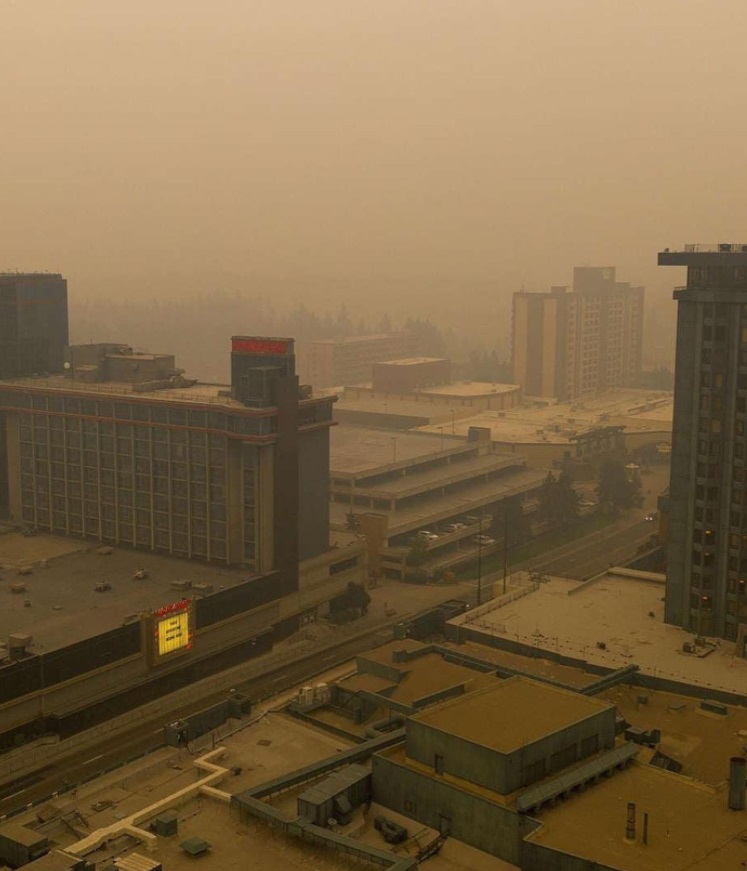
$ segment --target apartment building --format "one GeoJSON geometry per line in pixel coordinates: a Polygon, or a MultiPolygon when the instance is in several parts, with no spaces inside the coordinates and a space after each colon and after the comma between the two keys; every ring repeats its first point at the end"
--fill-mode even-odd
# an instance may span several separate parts
{"type": "Polygon", "coordinates": [[[742,650],[747,629],[747,386],[747,245],[686,245],[683,251],[666,251],[659,254],[659,265],[687,266],[687,283],[673,292],[678,307],[673,432],[671,463],[668,563],[665,620],[699,634],[739,641],[742,650]]]}
{"type": "Polygon", "coordinates": [[[528,395],[550,397],[563,401],[591,395],[610,388],[633,386],[640,372],[642,359],[644,288],[617,281],[615,267],[575,267],[573,288],[555,286],[547,293],[530,293],[523,290],[513,295],[512,346],[513,378],[528,395]]]}

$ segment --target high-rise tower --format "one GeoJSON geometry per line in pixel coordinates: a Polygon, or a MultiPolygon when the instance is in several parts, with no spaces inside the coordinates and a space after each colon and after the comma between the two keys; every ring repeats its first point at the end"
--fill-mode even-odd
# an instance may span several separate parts
{"type": "Polygon", "coordinates": [[[659,252],[658,264],[687,266],[687,285],[673,291],[678,304],[674,421],[670,491],[670,525],[665,620],[700,634],[740,641],[743,648],[747,622],[747,340],[747,245],[686,245],[684,250],[659,252]]]}
{"type": "Polygon", "coordinates": [[[67,282],[61,275],[48,273],[0,273],[0,378],[10,378],[61,372],[63,364],[63,350],[68,342],[67,282]]]}
{"type": "Polygon", "coordinates": [[[522,291],[514,294],[512,318],[512,357],[514,381],[522,386],[526,394],[572,400],[612,388],[632,386],[640,374],[642,359],[644,288],[615,280],[615,267],[576,267],[573,288],[553,287],[549,293],[529,293],[522,291]]]}

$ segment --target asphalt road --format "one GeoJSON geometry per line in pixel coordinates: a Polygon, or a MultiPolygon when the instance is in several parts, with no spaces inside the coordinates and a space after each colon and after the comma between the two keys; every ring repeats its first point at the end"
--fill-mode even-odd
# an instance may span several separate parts
{"type": "Polygon", "coordinates": [[[600,530],[604,535],[597,533],[570,543],[561,549],[532,561],[532,568],[550,574],[565,575],[580,579],[585,579],[601,572],[613,565],[617,565],[629,561],[636,553],[639,546],[645,543],[657,530],[656,524],[642,520],[621,529],[600,530]]]}

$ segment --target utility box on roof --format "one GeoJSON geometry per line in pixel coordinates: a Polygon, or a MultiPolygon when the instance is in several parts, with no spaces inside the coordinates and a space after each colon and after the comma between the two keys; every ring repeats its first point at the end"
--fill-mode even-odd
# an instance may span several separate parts
{"type": "Polygon", "coordinates": [[[317,783],[304,790],[297,798],[297,813],[318,825],[327,827],[331,818],[342,824],[348,823],[354,809],[369,799],[371,788],[371,772],[361,765],[353,764],[340,769],[317,783]]]}

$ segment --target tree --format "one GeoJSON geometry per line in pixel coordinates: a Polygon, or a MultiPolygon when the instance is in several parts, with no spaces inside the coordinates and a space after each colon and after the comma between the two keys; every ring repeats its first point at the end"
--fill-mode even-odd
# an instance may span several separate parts
{"type": "Polygon", "coordinates": [[[556,479],[552,472],[549,472],[539,491],[539,514],[542,519],[560,525],[565,526],[577,519],[579,508],[579,498],[568,475],[563,471],[556,479]]]}
{"type": "Polygon", "coordinates": [[[609,459],[605,461],[600,469],[597,485],[597,492],[599,501],[607,510],[616,515],[622,510],[626,510],[640,505],[642,501],[640,481],[628,475],[624,466],[621,462],[609,459]]]}
{"type": "Polygon", "coordinates": [[[348,617],[357,615],[365,616],[367,612],[371,599],[367,591],[363,585],[350,580],[345,591],[331,602],[331,611],[338,615],[347,613],[348,617]]]}
{"type": "Polygon", "coordinates": [[[504,501],[502,521],[503,529],[499,529],[494,520],[493,531],[501,535],[505,533],[507,547],[512,548],[522,545],[530,538],[531,528],[531,521],[524,512],[520,498],[516,497],[504,501]]]}
{"type": "Polygon", "coordinates": [[[420,566],[425,562],[427,553],[427,542],[422,538],[417,538],[413,543],[405,561],[407,566],[415,567],[420,566]]]}

